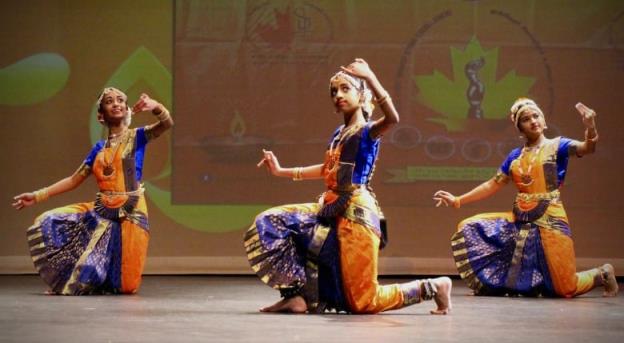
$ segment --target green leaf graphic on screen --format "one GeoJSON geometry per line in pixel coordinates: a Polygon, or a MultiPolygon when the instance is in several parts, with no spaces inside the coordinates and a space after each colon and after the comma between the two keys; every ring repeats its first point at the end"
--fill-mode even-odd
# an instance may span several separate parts
{"type": "Polygon", "coordinates": [[[509,107],[515,99],[521,96],[527,96],[535,81],[533,77],[518,76],[514,70],[508,71],[502,79],[496,80],[498,61],[498,47],[485,52],[476,37],[473,37],[463,51],[451,46],[450,51],[453,73],[453,78],[449,79],[438,70],[434,70],[433,75],[418,75],[413,78],[419,90],[418,101],[441,115],[428,120],[445,125],[448,131],[459,131],[463,130],[468,117],[469,104],[466,94],[469,83],[464,71],[466,65],[470,62],[483,58],[485,63],[478,73],[478,77],[484,86],[484,95],[481,105],[483,112],[483,119],[497,120],[507,118],[509,107]]]}
{"type": "MultiPolygon", "coordinates": [[[[177,223],[194,230],[209,232],[225,232],[239,230],[251,224],[255,215],[269,206],[265,205],[175,205],[171,203],[171,191],[160,188],[147,180],[144,180],[147,196],[164,214],[177,223]]],[[[119,66],[104,86],[113,86],[125,91],[139,81],[146,82],[155,93],[154,97],[171,109],[172,81],[171,74],[149,50],[140,46],[134,53],[119,66]]],[[[91,114],[90,128],[91,140],[93,144],[102,138],[102,126],[97,122],[95,107],[91,114]]],[[[152,181],[169,176],[171,172],[171,151],[168,151],[168,162],[161,172],[152,181]]],[[[175,118],[175,113],[171,115],[175,118]]]]}
{"type": "Polygon", "coordinates": [[[25,58],[1,69],[0,70],[0,105],[22,106],[35,104],[46,100],[50,98],[60,91],[65,85],[69,76],[70,72],[69,64],[61,55],[53,53],[40,53],[25,58]]]}

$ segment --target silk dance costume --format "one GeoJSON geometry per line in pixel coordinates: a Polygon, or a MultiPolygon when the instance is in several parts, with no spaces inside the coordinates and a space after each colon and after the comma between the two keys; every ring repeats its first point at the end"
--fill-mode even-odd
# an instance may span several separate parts
{"type": "Polygon", "coordinates": [[[94,175],[99,189],[94,202],[78,203],[48,211],[39,216],[27,232],[31,256],[40,275],[53,293],[68,295],[115,293],[135,293],[139,288],[149,240],[149,231],[147,211],[141,180],[146,144],[153,138],[150,132],[151,126],[128,130],[115,140],[97,142],[78,170],[83,176],[94,175]]]}
{"type": "Polygon", "coordinates": [[[300,295],[305,299],[309,313],[323,313],[326,309],[354,313],[374,313],[397,308],[433,298],[436,292],[435,286],[428,280],[411,282],[403,284],[379,285],[377,279],[378,253],[384,239],[382,214],[370,185],[379,148],[380,140],[369,137],[372,122],[362,125],[355,125],[346,129],[342,126],[335,131],[326,152],[322,172],[327,189],[320,197],[318,203],[286,205],[272,208],[258,215],[244,238],[245,249],[252,268],[264,283],[280,291],[284,298],[300,295]]]}
{"type": "Polygon", "coordinates": [[[496,183],[506,183],[511,179],[518,189],[512,212],[479,214],[464,220],[458,225],[458,231],[452,236],[452,250],[459,273],[477,295],[515,295],[573,297],[587,292],[597,285],[602,285],[607,276],[607,271],[597,268],[577,273],[572,237],[566,213],[560,197],[560,189],[566,175],[569,156],[576,156],[576,141],[562,137],[547,140],[538,147],[513,149],[500,167],[495,178],[496,183]]]}

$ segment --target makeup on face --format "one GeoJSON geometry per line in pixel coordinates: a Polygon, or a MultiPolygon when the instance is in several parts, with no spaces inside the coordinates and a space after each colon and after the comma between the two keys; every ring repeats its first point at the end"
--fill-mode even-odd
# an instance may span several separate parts
{"type": "Polygon", "coordinates": [[[331,80],[330,87],[330,95],[336,109],[342,112],[348,112],[357,109],[359,106],[360,101],[360,97],[359,93],[355,87],[347,80],[343,77],[337,76],[331,80]]]}

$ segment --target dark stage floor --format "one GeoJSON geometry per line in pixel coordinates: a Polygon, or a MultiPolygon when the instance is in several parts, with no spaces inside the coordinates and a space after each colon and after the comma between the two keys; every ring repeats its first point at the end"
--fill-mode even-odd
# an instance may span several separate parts
{"type": "MultiPolygon", "coordinates": [[[[257,308],[277,300],[278,294],[253,277],[173,276],[146,276],[140,294],[132,296],[94,296],[72,297],[43,295],[44,285],[37,276],[0,276],[0,342],[7,342],[225,342],[418,342],[574,342],[624,342],[624,299],[621,293],[617,298],[603,298],[598,290],[575,299],[500,298],[468,296],[469,291],[460,280],[454,280],[453,299],[453,313],[448,316],[430,316],[427,311],[435,305],[430,302],[376,315],[287,315],[258,313],[257,308]]],[[[384,279],[384,284],[394,280],[384,279]]]]}

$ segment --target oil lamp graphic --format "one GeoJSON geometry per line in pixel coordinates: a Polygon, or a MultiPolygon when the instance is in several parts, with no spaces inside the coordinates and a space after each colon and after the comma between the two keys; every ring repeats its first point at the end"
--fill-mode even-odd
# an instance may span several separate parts
{"type": "Polygon", "coordinates": [[[262,149],[269,149],[273,143],[271,139],[259,136],[252,136],[247,134],[247,126],[243,117],[238,111],[234,111],[234,114],[229,124],[228,134],[221,136],[209,136],[205,137],[200,140],[200,146],[213,160],[227,162],[238,163],[247,163],[260,158],[262,149]]]}

